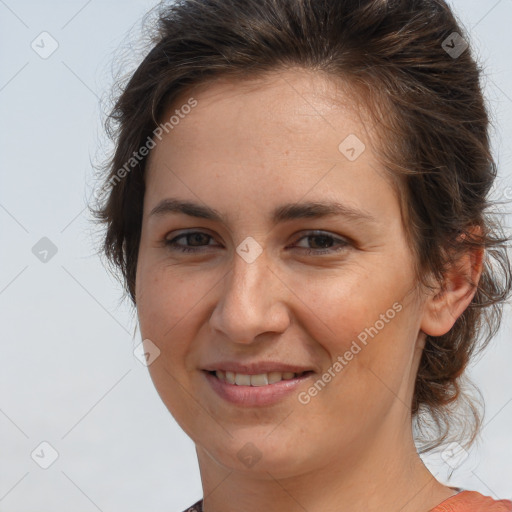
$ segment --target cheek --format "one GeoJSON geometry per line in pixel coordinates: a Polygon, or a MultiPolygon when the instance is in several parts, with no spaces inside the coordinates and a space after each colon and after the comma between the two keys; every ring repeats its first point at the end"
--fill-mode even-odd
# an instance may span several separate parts
{"type": "Polygon", "coordinates": [[[137,311],[142,339],[150,339],[160,350],[159,356],[147,367],[155,387],[163,402],[174,417],[179,420],[183,428],[188,431],[188,419],[200,416],[202,412],[195,400],[190,400],[188,380],[187,354],[190,350],[190,341],[196,337],[197,326],[193,321],[194,307],[198,307],[199,294],[198,283],[189,277],[185,279],[174,269],[157,264],[147,265],[142,261],[137,274],[137,311]]]}
{"type": "Polygon", "coordinates": [[[185,278],[173,268],[161,264],[149,265],[142,263],[137,272],[137,309],[142,336],[163,340],[171,335],[174,328],[178,328],[180,323],[193,309],[201,292],[199,280],[191,280],[189,276],[185,278]]]}
{"type": "Polygon", "coordinates": [[[344,385],[332,388],[344,392],[347,385],[354,384],[361,393],[377,394],[388,393],[386,386],[394,390],[400,387],[411,363],[419,327],[418,321],[419,313],[407,292],[412,281],[404,273],[367,271],[360,268],[322,282],[312,279],[306,284],[296,280],[294,286],[304,300],[302,320],[303,327],[328,355],[331,362],[331,374],[343,375],[344,385]]]}
{"type": "Polygon", "coordinates": [[[403,309],[403,286],[398,283],[406,281],[397,276],[367,267],[353,265],[329,275],[324,275],[320,277],[304,278],[298,274],[289,276],[288,284],[301,300],[303,312],[300,316],[300,321],[308,323],[303,327],[312,333],[315,340],[330,347],[329,353],[336,349],[338,354],[347,350],[352,340],[364,341],[377,331],[390,331],[400,316],[398,309],[403,309]]]}

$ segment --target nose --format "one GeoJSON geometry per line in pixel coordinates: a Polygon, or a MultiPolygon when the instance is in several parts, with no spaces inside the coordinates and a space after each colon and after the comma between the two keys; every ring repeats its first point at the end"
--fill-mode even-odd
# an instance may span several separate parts
{"type": "Polygon", "coordinates": [[[290,314],[287,304],[287,297],[291,293],[276,272],[269,264],[264,252],[254,261],[249,263],[235,253],[232,269],[226,275],[219,286],[220,296],[210,319],[210,325],[216,333],[237,344],[250,344],[256,341],[259,335],[266,333],[283,333],[290,324],[290,314]]]}

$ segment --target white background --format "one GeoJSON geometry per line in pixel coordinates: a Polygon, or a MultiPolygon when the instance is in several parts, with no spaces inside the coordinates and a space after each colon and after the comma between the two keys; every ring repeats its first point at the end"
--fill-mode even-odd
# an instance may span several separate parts
{"type": "MultiPolygon", "coordinates": [[[[146,368],[133,357],[133,348],[141,340],[128,305],[120,303],[121,288],[106,271],[95,254],[97,238],[85,208],[94,183],[91,161],[96,162],[102,141],[99,98],[105,98],[113,81],[110,67],[129,29],[138,38],[140,19],[155,1],[122,2],[118,0],[62,1],[0,0],[0,65],[1,159],[0,220],[1,232],[0,305],[2,332],[0,371],[0,512],[84,511],[182,511],[202,496],[194,447],[169,414],[154,389],[146,368]],[[58,460],[45,471],[30,456],[42,441],[47,441],[59,452],[58,460]],[[31,47],[31,43],[42,32],[47,30],[60,46],[48,59],[42,59],[31,47]],[[31,249],[43,237],[48,237],[59,250],[46,264],[36,258],[31,249]]],[[[507,306],[501,333],[471,372],[487,403],[486,425],[481,440],[448,482],[495,497],[512,497],[512,376],[511,311],[507,306]]],[[[496,188],[497,196],[512,198],[511,142],[512,138],[512,0],[456,0],[452,5],[471,35],[471,41],[486,72],[485,87],[494,117],[493,147],[499,164],[500,180],[496,188]]],[[[426,462],[437,477],[447,482],[447,465],[434,456],[426,462]]]]}

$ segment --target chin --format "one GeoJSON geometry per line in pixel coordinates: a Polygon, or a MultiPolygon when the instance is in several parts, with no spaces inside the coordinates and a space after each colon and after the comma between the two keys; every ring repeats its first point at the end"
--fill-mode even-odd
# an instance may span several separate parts
{"type": "Polygon", "coordinates": [[[276,435],[272,441],[269,436],[270,429],[261,435],[251,435],[250,429],[245,429],[232,437],[228,444],[212,446],[203,446],[209,457],[226,470],[249,474],[256,476],[260,475],[262,479],[277,478],[285,478],[296,476],[300,469],[302,460],[304,466],[303,470],[305,474],[311,467],[311,457],[304,451],[303,447],[292,443],[288,446],[290,442],[289,431],[286,435],[286,439],[281,439],[276,435]]]}

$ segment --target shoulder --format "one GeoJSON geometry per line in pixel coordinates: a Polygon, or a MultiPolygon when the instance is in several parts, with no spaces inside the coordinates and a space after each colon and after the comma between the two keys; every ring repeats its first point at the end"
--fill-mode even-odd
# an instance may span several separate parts
{"type": "Polygon", "coordinates": [[[429,512],[512,512],[512,501],[507,499],[495,500],[489,496],[485,496],[475,491],[465,490],[444,501],[429,512]]]}
{"type": "Polygon", "coordinates": [[[203,512],[202,507],[202,499],[201,499],[193,505],[185,510],[184,512],[203,512]]]}

